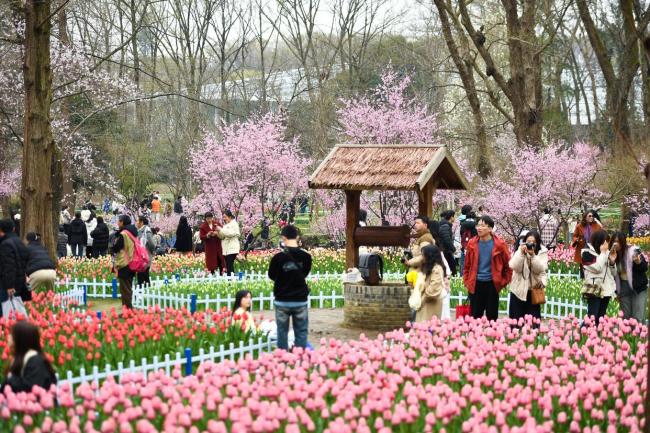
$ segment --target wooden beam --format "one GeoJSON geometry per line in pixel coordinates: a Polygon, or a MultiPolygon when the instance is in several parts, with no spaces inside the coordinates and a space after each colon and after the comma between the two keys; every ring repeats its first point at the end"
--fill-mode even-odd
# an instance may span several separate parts
{"type": "Polygon", "coordinates": [[[418,214],[426,216],[430,218],[433,216],[433,196],[436,190],[437,182],[435,179],[431,179],[418,193],[418,214]]]}
{"type": "Polygon", "coordinates": [[[354,233],[359,221],[360,199],[361,191],[357,191],[345,190],[346,200],[346,269],[358,267],[359,261],[359,256],[358,247],[354,239],[354,233]]]}

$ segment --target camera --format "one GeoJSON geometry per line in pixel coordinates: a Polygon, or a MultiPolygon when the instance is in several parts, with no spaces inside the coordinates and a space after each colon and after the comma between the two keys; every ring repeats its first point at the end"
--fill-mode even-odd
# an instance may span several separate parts
{"type": "Polygon", "coordinates": [[[535,244],[533,243],[527,242],[526,245],[527,250],[534,250],[535,246],[535,244]]]}
{"type": "Polygon", "coordinates": [[[404,250],[402,257],[400,261],[403,263],[404,263],[413,258],[413,255],[411,251],[409,250],[404,250]]]}

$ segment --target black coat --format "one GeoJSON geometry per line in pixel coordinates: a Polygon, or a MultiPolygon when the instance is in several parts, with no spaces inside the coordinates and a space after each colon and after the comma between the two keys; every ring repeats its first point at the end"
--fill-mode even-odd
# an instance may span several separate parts
{"type": "Polygon", "coordinates": [[[63,232],[59,232],[58,234],[57,245],[57,252],[60,257],[66,257],[67,255],[67,250],[68,238],[67,234],[63,232]]]}
{"type": "Polygon", "coordinates": [[[176,251],[181,252],[188,252],[192,251],[193,242],[191,229],[189,225],[185,226],[178,226],[176,233],[176,238],[175,247],[176,251]]]}
{"type": "Polygon", "coordinates": [[[632,266],[633,276],[633,288],[636,293],[641,293],[648,289],[648,274],[647,276],[648,268],[648,263],[642,254],[640,265],[633,262],[632,266]]]}
{"type": "Polygon", "coordinates": [[[5,302],[8,298],[7,289],[12,288],[25,300],[31,299],[30,295],[26,288],[26,269],[29,253],[27,248],[16,234],[12,233],[8,233],[2,238],[0,238],[0,302],[5,302]]]}
{"type": "Polygon", "coordinates": [[[21,392],[31,392],[34,386],[38,386],[49,391],[49,387],[57,382],[56,376],[52,374],[51,370],[47,366],[42,354],[37,354],[29,358],[25,366],[22,370],[21,375],[8,377],[2,385],[0,392],[4,392],[4,387],[8,386],[12,389],[14,393],[21,392]]]}
{"type": "Polygon", "coordinates": [[[452,227],[450,223],[446,219],[441,219],[439,223],[439,232],[438,230],[442,250],[447,252],[454,253],[455,249],[453,241],[452,227]]]}
{"type": "Polygon", "coordinates": [[[55,266],[44,247],[37,241],[33,241],[28,244],[27,248],[29,253],[25,273],[29,275],[36,271],[46,269],[56,269],[55,266]]]}
{"type": "Polygon", "coordinates": [[[71,245],[75,244],[79,244],[86,245],[88,242],[88,237],[86,225],[81,218],[74,218],[70,224],[70,227],[68,235],[68,241],[71,245]]]}
{"type": "Polygon", "coordinates": [[[96,228],[89,234],[93,239],[93,248],[99,250],[103,251],[108,249],[109,241],[109,231],[108,226],[104,223],[98,223],[96,228]]]}

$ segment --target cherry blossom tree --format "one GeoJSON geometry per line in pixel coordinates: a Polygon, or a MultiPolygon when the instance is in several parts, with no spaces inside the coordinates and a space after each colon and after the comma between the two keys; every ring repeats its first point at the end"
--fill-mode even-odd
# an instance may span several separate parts
{"type": "Polygon", "coordinates": [[[598,178],[602,176],[603,156],[597,148],[582,142],[578,142],[570,146],[554,143],[539,150],[530,147],[518,148],[514,146],[507,146],[504,154],[500,156],[503,163],[503,167],[478,185],[474,195],[475,207],[482,203],[486,213],[494,218],[502,235],[512,239],[516,238],[523,228],[539,227],[539,222],[545,207],[549,207],[560,222],[565,222],[571,217],[581,213],[585,207],[600,208],[610,200],[609,196],[598,188],[598,178]]]}
{"type": "Polygon", "coordinates": [[[308,167],[311,161],[300,153],[297,137],[286,141],[284,119],[281,115],[270,113],[261,117],[257,116],[243,122],[236,122],[219,128],[218,134],[206,134],[202,144],[195,149],[192,155],[191,168],[193,176],[199,183],[199,193],[190,204],[190,208],[197,212],[231,210],[240,221],[250,226],[254,226],[265,218],[272,223],[276,221],[281,211],[282,205],[307,190],[308,167]]]}
{"type": "MultiPolygon", "coordinates": [[[[390,67],[381,74],[380,83],[370,95],[347,99],[341,101],[342,106],[337,112],[341,126],[339,133],[340,139],[345,143],[366,144],[435,144],[439,142],[436,136],[439,127],[435,114],[431,114],[427,106],[416,99],[408,97],[407,91],[412,79],[410,74],[402,75],[390,67]]],[[[381,223],[385,221],[391,224],[399,224],[410,223],[417,213],[417,198],[414,192],[383,191],[379,192],[368,192],[362,195],[362,206],[381,223]]],[[[334,217],[332,221],[339,221],[340,217],[334,217]]]]}

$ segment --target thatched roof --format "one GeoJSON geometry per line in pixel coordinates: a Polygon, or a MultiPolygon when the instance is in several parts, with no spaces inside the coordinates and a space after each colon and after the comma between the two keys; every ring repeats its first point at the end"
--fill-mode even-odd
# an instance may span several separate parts
{"type": "Polygon", "coordinates": [[[420,190],[433,178],[437,183],[437,189],[467,189],[468,182],[445,147],[429,145],[352,145],[343,144],[335,146],[309,179],[309,187],[317,189],[372,190],[420,190]]]}

